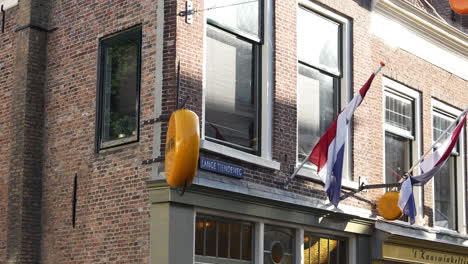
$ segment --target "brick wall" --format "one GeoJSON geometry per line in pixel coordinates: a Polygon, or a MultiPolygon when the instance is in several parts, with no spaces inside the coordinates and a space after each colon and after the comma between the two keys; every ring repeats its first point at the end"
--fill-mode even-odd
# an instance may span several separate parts
{"type": "MultiPolygon", "coordinates": [[[[361,1],[323,0],[318,3],[336,12],[350,18],[353,24],[352,67],[353,93],[359,89],[378,65],[379,61],[385,61],[388,65],[376,78],[364,102],[357,111],[354,119],[353,148],[353,174],[355,182],[360,177],[367,177],[370,184],[383,183],[384,164],[383,99],[382,76],[390,78],[422,93],[423,150],[431,145],[432,138],[431,107],[431,98],[436,98],[461,109],[468,105],[468,95],[466,91],[466,81],[400,49],[392,48],[370,33],[371,18],[368,5],[361,1]]],[[[242,181],[258,183],[276,188],[281,188],[279,183],[291,174],[295,164],[296,146],[296,77],[296,32],[291,28],[296,28],[295,14],[296,10],[296,1],[274,1],[274,60],[273,137],[273,159],[281,163],[281,171],[276,171],[259,167],[248,163],[202,151],[202,155],[238,164],[245,168],[245,175],[242,181]]],[[[202,66],[198,59],[203,44],[196,38],[200,38],[202,13],[194,14],[194,24],[188,26],[179,18],[177,29],[177,60],[190,61],[190,70],[196,78],[201,78],[202,66]]],[[[369,209],[376,215],[376,202],[384,192],[381,188],[362,193],[352,194],[342,201],[343,204],[369,209]]],[[[290,186],[289,191],[326,200],[322,185],[297,177],[290,186]]],[[[425,187],[426,214],[432,219],[432,187],[430,183],[425,187]]],[[[202,98],[202,86],[196,81],[194,89],[189,90],[195,98],[202,98]]],[[[197,111],[203,107],[201,100],[192,102],[188,107],[197,111]]],[[[201,7],[203,1],[193,1],[195,9],[201,7]]],[[[179,11],[184,7],[179,3],[179,11]]]]}
{"type": "MultiPolygon", "coordinates": [[[[42,218],[42,263],[149,263],[149,207],[145,181],[151,177],[151,165],[141,165],[142,160],[151,158],[153,147],[153,125],[141,126],[139,142],[95,153],[95,144],[98,39],[140,24],[143,32],[140,118],[145,120],[155,117],[154,113],[170,114],[175,108],[177,62],[181,65],[180,103],[189,97],[186,107],[200,115],[202,122],[203,96],[202,90],[203,70],[203,43],[205,22],[203,12],[195,14],[193,24],[187,24],[176,14],[184,9],[185,1],[164,0],[164,14],[163,69],[157,69],[156,25],[158,1],[143,0],[87,1],[70,0],[66,1],[50,1],[48,28],[58,28],[48,35],[43,143],[42,218]],[[72,227],[72,203],[74,175],[78,176],[76,219],[76,227],[72,227]],[[156,89],[162,89],[161,109],[154,109],[156,89]],[[156,72],[162,70],[162,87],[156,87],[156,72]]],[[[375,80],[364,102],[355,114],[353,140],[353,173],[355,181],[361,176],[367,177],[370,185],[383,181],[384,154],[382,76],[386,76],[421,92],[423,116],[423,150],[431,145],[431,98],[436,98],[459,108],[468,106],[468,95],[465,81],[402,50],[389,47],[379,39],[369,34],[370,16],[366,1],[323,0],[318,3],[350,18],[353,25],[352,66],[353,90],[358,90],[382,59],[388,66],[375,80]]],[[[290,175],[295,165],[296,153],[296,82],[297,76],[296,35],[296,1],[274,1],[274,36],[273,146],[273,159],[281,163],[281,171],[262,168],[252,164],[205,152],[201,155],[239,164],[245,168],[245,176],[241,183],[256,183],[276,188],[282,188],[278,183],[290,175]]],[[[7,210],[9,180],[11,141],[14,135],[9,112],[12,107],[12,70],[14,62],[15,36],[12,29],[17,26],[14,19],[17,9],[7,11],[7,32],[1,35],[0,68],[0,189],[0,262],[5,262],[7,210]]],[[[322,184],[298,178],[290,184],[289,191],[326,200],[322,184]]],[[[375,211],[376,202],[383,190],[372,190],[366,193],[352,194],[341,203],[375,211]]],[[[432,187],[430,183],[425,187],[426,213],[431,219],[432,187]]],[[[167,122],[161,122],[161,149],[164,149],[167,122]]],[[[196,10],[204,8],[203,1],[197,0],[192,2],[196,10]]]]}
{"type": "Polygon", "coordinates": [[[98,46],[100,38],[137,25],[142,25],[142,57],[140,103],[140,120],[153,118],[156,62],[156,13],[158,1],[143,0],[101,1],[51,1],[49,27],[58,29],[49,35],[48,46],[48,63],[45,111],[45,124],[43,214],[43,263],[149,263],[149,208],[145,182],[151,176],[151,165],[142,165],[143,160],[151,158],[152,152],[153,130],[151,125],[141,126],[139,142],[95,153],[95,140],[98,46]],[[76,227],[72,227],[72,201],[74,177],[77,173],[77,192],[76,227]]]}
{"type": "Polygon", "coordinates": [[[5,23],[5,32],[0,35],[0,118],[0,263],[6,263],[7,231],[7,218],[8,196],[8,186],[10,162],[11,140],[15,133],[11,130],[11,114],[12,100],[13,78],[13,67],[15,59],[15,35],[14,30],[17,26],[16,21],[17,7],[6,10],[5,23]]]}

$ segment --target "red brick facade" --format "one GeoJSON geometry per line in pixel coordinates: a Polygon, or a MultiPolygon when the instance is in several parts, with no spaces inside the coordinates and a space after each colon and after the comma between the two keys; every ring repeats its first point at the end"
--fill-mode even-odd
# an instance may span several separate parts
{"type": "MultiPolygon", "coordinates": [[[[161,122],[161,135],[155,135],[154,125],[140,125],[140,142],[96,152],[95,142],[98,47],[101,38],[138,25],[142,26],[142,56],[140,102],[140,121],[170,114],[176,107],[177,63],[181,66],[179,103],[187,100],[186,108],[196,111],[203,123],[203,76],[205,20],[203,12],[193,14],[193,24],[185,24],[185,18],[176,14],[185,9],[185,1],[120,0],[106,1],[49,1],[47,29],[56,29],[47,34],[47,55],[44,94],[43,116],[42,171],[41,217],[35,220],[41,224],[41,243],[34,245],[41,248],[40,263],[150,263],[150,230],[149,197],[145,182],[152,178],[153,165],[143,165],[141,161],[165,154],[153,152],[153,142],[162,142],[159,147],[164,150],[166,121],[161,122]],[[72,227],[72,203],[75,174],[77,178],[76,226],[72,227]],[[158,9],[158,5],[164,5],[164,25],[158,25],[158,9]],[[163,48],[157,47],[158,29],[163,26],[163,48]],[[157,71],[162,73],[161,87],[157,86],[157,71]],[[162,57],[162,69],[158,68],[157,57],[162,57]],[[155,109],[155,103],[158,99],[162,104],[160,109],[155,109]]],[[[370,184],[382,183],[384,162],[383,102],[382,75],[420,92],[422,100],[422,134],[423,150],[429,148],[432,142],[431,99],[435,98],[462,110],[468,106],[468,82],[402,49],[393,48],[369,33],[371,21],[369,1],[337,0],[324,0],[317,3],[352,20],[352,74],[353,92],[357,91],[382,60],[388,65],[376,78],[364,102],[354,114],[352,163],[354,182],[360,177],[367,177],[370,184]]],[[[273,63],[273,91],[272,152],[273,160],[282,163],[279,171],[211,153],[202,150],[200,155],[229,162],[246,168],[242,183],[255,183],[282,190],[281,182],[291,174],[296,164],[296,95],[297,77],[296,32],[297,1],[276,0],[274,4],[273,63]]],[[[11,113],[15,103],[11,91],[15,89],[13,77],[17,31],[16,17],[19,6],[6,11],[5,32],[0,37],[0,263],[15,261],[7,257],[8,240],[9,190],[12,152],[16,131],[12,130],[13,117],[11,113]]],[[[349,195],[342,204],[371,210],[376,217],[376,204],[383,192],[382,188],[349,195]]],[[[288,191],[326,201],[323,184],[297,177],[289,186],[288,191]]],[[[432,186],[430,182],[424,189],[425,214],[432,220],[432,186]]],[[[194,9],[204,9],[203,0],[194,0],[194,9]]]]}

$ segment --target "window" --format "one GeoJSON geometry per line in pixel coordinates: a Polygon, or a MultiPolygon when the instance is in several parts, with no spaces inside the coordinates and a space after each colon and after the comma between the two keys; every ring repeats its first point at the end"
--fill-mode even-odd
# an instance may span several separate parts
{"type": "Polygon", "coordinates": [[[264,264],[293,264],[294,262],[293,254],[294,250],[294,230],[286,228],[274,226],[265,225],[264,232],[264,264]]]}
{"type": "Polygon", "coordinates": [[[219,218],[199,216],[196,221],[195,240],[195,263],[252,263],[253,242],[253,228],[251,223],[219,218]]]}
{"type": "Polygon", "coordinates": [[[261,1],[252,1],[232,0],[228,1],[214,0],[209,0],[206,6],[224,6],[219,8],[208,11],[206,70],[205,115],[205,138],[209,140],[251,153],[260,154],[260,76],[260,62],[262,38],[261,7],[261,1]]]}
{"type": "Polygon", "coordinates": [[[308,233],[304,234],[304,264],[343,264],[347,263],[347,255],[346,240],[342,238],[337,238],[323,235],[319,235],[308,233]]]}
{"type": "MultiPolygon", "coordinates": [[[[397,82],[384,77],[383,80],[384,92],[384,121],[385,139],[384,152],[385,156],[384,179],[386,183],[396,183],[400,180],[402,175],[410,169],[414,161],[418,159],[421,153],[421,142],[420,110],[421,104],[420,93],[397,82]]],[[[421,202],[422,200],[420,186],[414,188],[418,212],[422,211],[421,202]]]]}
{"type": "MultiPolygon", "coordinates": [[[[464,132],[461,132],[459,142],[455,146],[450,157],[446,162],[438,173],[434,177],[433,189],[434,209],[434,226],[450,229],[458,230],[459,226],[459,222],[463,223],[465,221],[463,216],[464,184],[464,170],[461,155],[462,155],[464,146],[460,143],[464,138],[464,132]]],[[[434,108],[432,112],[433,122],[433,141],[437,140],[443,133],[453,122],[461,111],[455,109],[437,101],[433,101],[434,108]]],[[[442,140],[447,138],[450,135],[446,134],[442,140]]]]}
{"type": "Polygon", "coordinates": [[[98,148],[101,149],[136,141],[138,140],[140,71],[141,49],[141,28],[138,27],[104,39],[100,41],[99,72],[99,89],[97,139],[98,148]]]}
{"type": "Polygon", "coordinates": [[[312,6],[314,10],[299,5],[297,16],[297,42],[298,64],[297,99],[298,141],[298,163],[306,158],[320,138],[329,127],[346,101],[346,97],[349,93],[349,85],[350,68],[348,64],[350,43],[349,41],[350,25],[348,20],[322,8],[312,6]]]}
{"type": "Polygon", "coordinates": [[[386,90],[385,95],[385,126],[386,130],[385,135],[385,175],[387,183],[395,183],[399,181],[401,176],[408,171],[412,162],[412,158],[414,135],[414,100],[401,94],[395,93],[394,91],[386,90]]]}

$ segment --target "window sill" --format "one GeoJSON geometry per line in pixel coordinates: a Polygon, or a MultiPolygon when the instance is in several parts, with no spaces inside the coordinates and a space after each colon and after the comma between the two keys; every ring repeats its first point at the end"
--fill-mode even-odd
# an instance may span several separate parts
{"type": "Polygon", "coordinates": [[[222,145],[209,141],[202,139],[200,143],[200,148],[207,151],[225,156],[249,163],[257,165],[263,167],[275,170],[280,170],[280,163],[276,161],[270,160],[251,154],[238,150],[222,145]]]}
{"type": "MultiPolygon", "coordinates": [[[[315,182],[323,183],[321,179],[317,174],[315,169],[307,168],[302,167],[299,171],[297,175],[302,178],[315,182]]],[[[359,183],[345,179],[343,179],[342,182],[342,187],[346,189],[354,190],[355,191],[359,190],[359,183]]]]}

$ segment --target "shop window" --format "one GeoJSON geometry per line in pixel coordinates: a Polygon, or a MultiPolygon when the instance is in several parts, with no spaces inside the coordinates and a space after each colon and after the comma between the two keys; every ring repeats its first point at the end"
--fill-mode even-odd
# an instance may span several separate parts
{"type": "MultiPolygon", "coordinates": [[[[330,126],[340,110],[345,103],[349,88],[347,82],[350,72],[348,64],[350,43],[347,36],[350,32],[350,24],[348,20],[329,11],[318,12],[300,5],[297,12],[297,42],[298,64],[297,99],[298,139],[298,162],[302,162],[308,155],[320,138],[330,126]]],[[[309,163],[305,165],[312,168],[313,164],[309,163]]]]}
{"type": "Polygon", "coordinates": [[[132,29],[100,40],[99,59],[99,74],[98,107],[97,142],[99,150],[101,149],[136,141],[138,140],[140,73],[141,64],[141,27],[132,29]]]}
{"type": "Polygon", "coordinates": [[[304,238],[304,264],[347,264],[347,253],[346,240],[342,238],[336,238],[327,236],[308,233],[305,233],[304,238]]]}
{"type": "Polygon", "coordinates": [[[195,263],[251,263],[253,253],[253,227],[251,223],[211,217],[197,217],[196,221],[195,242],[195,263]]]}
{"type": "Polygon", "coordinates": [[[264,264],[294,264],[294,230],[286,228],[273,226],[265,225],[264,230],[264,264]]]}
{"type": "Polygon", "coordinates": [[[418,126],[417,105],[419,105],[419,94],[416,92],[400,84],[388,79],[384,79],[385,91],[384,89],[385,111],[385,179],[386,183],[397,183],[401,178],[401,176],[409,170],[412,164],[413,160],[418,158],[418,153],[417,149],[418,144],[416,135],[419,130],[418,126]]]}
{"type": "MultiPolygon", "coordinates": [[[[456,230],[458,225],[458,209],[459,203],[456,201],[459,199],[463,201],[463,173],[464,169],[460,168],[462,166],[460,148],[463,148],[463,144],[457,143],[454,148],[451,155],[438,173],[434,177],[434,225],[439,227],[456,230]]],[[[433,139],[434,141],[440,137],[443,133],[452,123],[456,118],[456,110],[450,113],[434,107],[433,112],[433,139]]],[[[443,138],[447,138],[450,134],[446,134],[443,138]]],[[[463,132],[460,137],[463,139],[463,132]]],[[[450,107],[445,106],[445,108],[450,109],[450,107]]]]}
{"type": "Polygon", "coordinates": [[[261,74],[260,61],[262,39],[261,6],[261,1],[251,1],[247,2],[239,0],[222,1],[218,0],[208,0],[205,6],[226,6],[208,11],[206,69],[205,112],[205,139],[241,150],[259,155],[260,151],[260,78],[261,74]]]}

